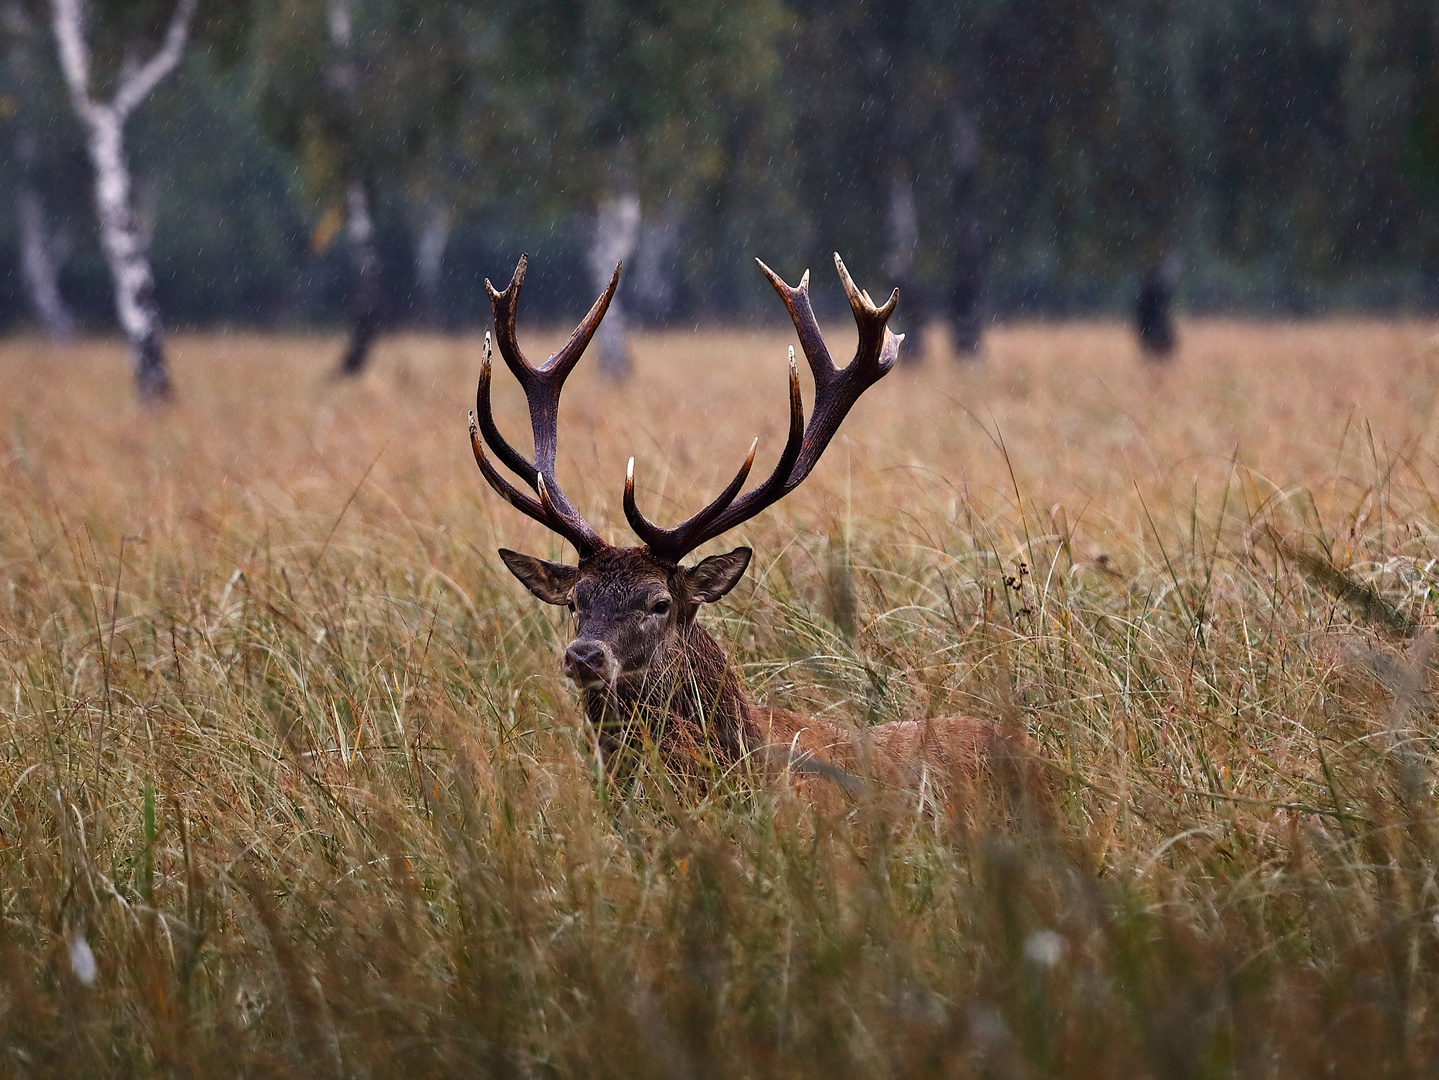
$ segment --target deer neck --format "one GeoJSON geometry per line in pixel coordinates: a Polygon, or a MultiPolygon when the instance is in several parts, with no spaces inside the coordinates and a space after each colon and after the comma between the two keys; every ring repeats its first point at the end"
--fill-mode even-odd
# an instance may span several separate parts
{"type": "Polygon", "coordinates": [[[608,691],[585,691],[586,713],[610,751],[637,742],[642,731],[665,751],[667,746],[705,750],[724,766],[742,757],[750,737],[752,704],[741,675],[712,636],[695,623],[679,631],[664,655],[655,657],[646,676],[608,691]]]}

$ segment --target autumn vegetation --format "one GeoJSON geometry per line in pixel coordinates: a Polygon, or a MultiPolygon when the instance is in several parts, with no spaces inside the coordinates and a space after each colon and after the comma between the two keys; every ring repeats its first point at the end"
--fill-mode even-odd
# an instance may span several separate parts
{"type": "MultiPolygon", "coordinates": [[[[176,334],[170,343],[177,404],[147,413],[133,402],[118,342],[0,345],[0,1070],[7,1075],[494,1076],[1415,1076],[1439,1062],[1439,832],[1430,667],[1439,530],[1436,488],[1437,327],[1416,321],[1194,322],[1181,325],[1179,363],[1144,366],[1127,327],[1098,323],[998,327],[982,366],[932,362],[900,368],[865,396],[805,487],[729,538],[756,548],[749,577],[705,618],[763,703],[814,712],[848,725],[968,712],[1025,732],[1056,793],[1051,805],[1015,797],[1002,774],[948,806],[916,788],[876,784],[818,807],[743,765],[696,783],[644,762],[620,784],[597,771],[575,692],[560,675],[564,614],[532,600],[493,555],[500,544],[554,558],[572,554],[488,492],[474,467],[464,425],[480,363],[477,339],[387,336],[361,379],[327,379],[336,338],[176,334]]],[[[756,434],[765,471],[783,443],[786,331],[638,333],[632,380],[619,388],[582,363],[562,408],[559,475],[590,523],[619,541],[625,459],[639,457],[643,504],[667,523],[717,490],[756,434]]],[[[497,377],[497,417],[523,446],[520,392],[497,377]]],[[[540,356],[560,334],[525,329],[540,356]]],[[[843,356],[852,328],[827,330],[843,356]]]]}

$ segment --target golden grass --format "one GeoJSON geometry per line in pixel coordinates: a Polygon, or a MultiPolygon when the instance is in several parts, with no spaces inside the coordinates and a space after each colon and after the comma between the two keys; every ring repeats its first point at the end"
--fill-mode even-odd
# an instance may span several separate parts
{"type": "MultiPolygon", "coordinates": [[[[951,821],[901,792],[830,818],[739,775],[701,796],[652,773],[616,792],[593,776],[576,699],[557,672],[565,622],[528,598],[492,555],[501,543],[555,558],[572,554],[485,489],[466,444],[480,341],[390,337],[361,381],[333,383],[334,340],[242,334],[177,338],[171,347],[180,404],[151,416],[137,412],[116,345],[0,345],[6,448],[0,521],[0,784],[0,1026],[6,1072],[211,1072],[223,1063],[246,1074],[1201,1075],[1427,1071],[1435,1062],[1439,948],[1428,636],[1393,628],[1431,626],[1439,523],[1433,492],[1439,327],[1374,321],[1187,323],[1175,362],[1146,366],[1122,326],[1078,324],[997,329],[981,367],[932,357],[871,389],[805,487],[723,542],[756,547],[751,578],[708,618],[766,703],[828,711],[853,723],[963,711],[1025,725],[1061,792],[1052,820],[1017,819],[984,799],[951,821]],[[75,977],[81,939],[98,959],[92,986],[75,977]]],[[[560,476],[573,500],[610,539],[629,543],[618,504],[626,457],[635,454],[642,506],[664,521],[688,512],[728,477],[757,433],[763,470],[783,442],[786,333],[641,334],[634,379],[615,389],[582,364],[562,407],[560,476]]],[[[520,393],[498,369],[500,423],[524,445],[520,393]]],[[[525,343],[539,357],[561,334],[537,331],[525,343]]],[[[834,327],[835,355],[847,359],[854,331],[834,327]]]]}

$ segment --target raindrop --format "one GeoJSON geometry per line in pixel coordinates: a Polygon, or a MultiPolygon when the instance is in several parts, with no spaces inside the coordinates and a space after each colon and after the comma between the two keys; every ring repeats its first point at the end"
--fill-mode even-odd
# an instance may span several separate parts
{"type": "Polygon", "coordinates": [[[1034,932],[1027,937],[1024,944],[1024,956],[1027,961],[1041,967],[1049,968],[1060,960],[1064,947],[1064,940],[1056,931],[1046,929],[1034,932]]]}
{"type": "Polygon", "coordinates": [[[83,933],[78,933],[72,938],[69,948],[69,954],[72,970],[78,980],[85,986],[92,986],[96,981],[98,973],[96,958],[83,933]]]}

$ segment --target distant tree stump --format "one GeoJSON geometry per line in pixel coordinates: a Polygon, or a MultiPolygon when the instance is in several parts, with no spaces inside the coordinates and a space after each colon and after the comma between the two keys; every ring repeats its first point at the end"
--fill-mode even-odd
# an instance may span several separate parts
{"type": "Polygon", "coordinates": [[[1149,267],[1142,278],[1136,303],[1136,327],[1141,347],[1147,358],[1154,360],[1167,359],[1173,354],[1177,340],[1173,314],[1173,299],[1183,262],[1177,254],[1171,254],[1156,266],[1149,267]]]}

